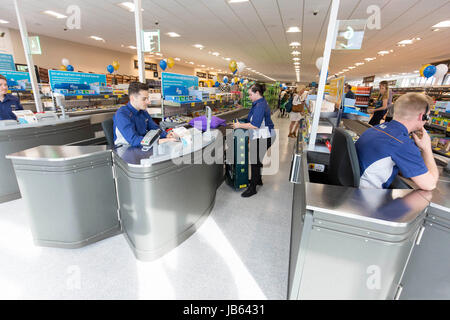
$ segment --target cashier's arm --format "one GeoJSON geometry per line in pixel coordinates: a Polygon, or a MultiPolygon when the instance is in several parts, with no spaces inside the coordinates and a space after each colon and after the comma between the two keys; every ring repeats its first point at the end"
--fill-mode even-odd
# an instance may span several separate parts
{"type": "Polygon", "coordinates": [[[434,159],[432,150],[431,145],[431,140],[428,134],[424,128],[422,128],[422,138],[419,138],[414,132],[413,137],[415,142],[417,146],[421,149],[423,158],[426,166],[428,168],[428,172],[419,176],[411,177],[411,179],[420,189],[425,190],[431,190],[435,189],[439,176],[438,168],[434,159]]]}
{"type": "Polygon", "coordinates": [[[258,129],[258,128],[254,126],[250,123],[244,123],[236,122],[234,123],[233,124],[233,128],[236,129],[240,128],[243,129],[258,129]]]}

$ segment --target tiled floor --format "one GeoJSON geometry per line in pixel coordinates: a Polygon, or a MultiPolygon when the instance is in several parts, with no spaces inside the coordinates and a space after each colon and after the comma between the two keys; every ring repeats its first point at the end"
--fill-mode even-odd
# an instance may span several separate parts
{"type": "Polygon", "coordinates": [[[79,249],[62,249],[38,247],[34,246],[27,221],[25,202],[21,200],[0,204],[0,299],[286,299],[289,253],[292,187],[288,180],[294,140],[287,138],[289,118],[278,118],[276,113],[273,118],[279,133],[279,143],[280,167],[276,175],[263,176],[264,184],[253,197],[245,199],[224,183],[218,190],[215,206],[211,214],[197,232],[178,247],[156,261],[146,263],[137,261],[122,234],[79,249]]]}

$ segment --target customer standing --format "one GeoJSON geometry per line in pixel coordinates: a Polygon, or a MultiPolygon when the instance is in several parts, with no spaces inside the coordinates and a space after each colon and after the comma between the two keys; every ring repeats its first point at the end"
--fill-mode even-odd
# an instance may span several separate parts
{"type": "Polygon", "coordinates": [[[289,133],[288,137],[296,138],[296,133],[298,129],[300,120],[301,118],[301,113],[304,102],[306,98],[304,94],[306,87],[303,85],[301,85],[294,89],[293,100],[292,105],[293,103],[292,109],[290,113],[290,119],[291,121],[289,129],[289,133]]]}
{"type": "Polygon", "coordinates": [[[0,75],[0,120],[17,120],[16,115],[11,111],[20,110],[24,110],[20,103],[18,98],[8,93],[8,89],[7,80],[3,75],[0,75]]]}
{"type": "Polygon", "coordinates": [[[351,91],[352,87],[350,84],[346,84],[345,87],[345,98],[351,99],[355,99],[355,95],[353,91],[352,90],[351,91]]]}
{"type": "Polygon", "coordinates": [[[263,185],[261,175],[262,161],[266,152],[270,147],[274,138],[275,138],[274,125],[271,119],[271,112],[268,104],[263,95],[265,90],[264,84],[253,84],[248,90],[249,97],[252,102],[252,107],[248,115],[247,123],[242,123],[238,122],[233,124],[233,128],[236,129],[240,128],[249,130],[249,137],[251,141],[250,146],[251,179],[249,187],[240,195],[243,197],[249,197],[257,193],[256,188],[257,185],[263,185]],[[255,154],[256,150],[256,159],[252,159],[255,154]]]}
{"type": "Polygon", "coordinates": [[[389,122],[393,119],[394,111],[394,107],[392,90],[390,88],[388,91],[388,105],[387,112],[385,116],[385,122],[389,122]]]}
{"type": "Polygon", "coordinates": [[[388,82],[386,81],[381,81],[379,85],[379,95],[377,100],[375,103],[375,109],[369,109],[368,112],[373,114],[372,118],[370,119],[369,124],[373,126],[378,125],[385,115],[386,114],[389,102],[389,91],[388,82]]]}

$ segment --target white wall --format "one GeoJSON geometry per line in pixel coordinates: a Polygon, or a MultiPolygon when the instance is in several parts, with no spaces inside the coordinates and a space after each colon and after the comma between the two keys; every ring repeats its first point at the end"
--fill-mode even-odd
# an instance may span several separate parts
{"type": "MultiPolygon", "coordinates": [[[[74,67],[75,71],[90,72],[103,74],[107,73],[106,67],[116,60],[121,64],[117,74],[138,76],[138,69],[134,69],[134,60],[137,60],[137,56],[131,49],[129,54],[122,52],[109,50],[101,48],[39,35],[41,44],[42,55],[33,55],[34,62],[37,66],[49,69],[59,69],[62,58],[67,58],[74,67]]],[[[9,29],[11,37],[13,53],[16,63],[27,64],[19,30],[9,29]]],[[[181,65],[181,62],[176,61],[174,67],[165,71],[190,75],[194,75],[194,68],[192,67],[181,65]]],[[[156,59],[146,58],[146,62],[156,63],[158,67],[159,78],[162,70],[159,67],[159,60],[156,59]]],[[[153,79],[153,71],[146,71],[146,78],[153,79]]],[[[30,36],[37,35],[30,33],[30,36]]]]}

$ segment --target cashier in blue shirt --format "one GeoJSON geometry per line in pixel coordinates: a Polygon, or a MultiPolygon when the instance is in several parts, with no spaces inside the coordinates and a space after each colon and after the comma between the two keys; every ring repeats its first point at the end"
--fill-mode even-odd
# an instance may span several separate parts
{"type": "Polygon", "coordinates": [[[0,120],[16,120],[16,117],[12,111],[23,110],[23,108],[18,98],[12,95],[7,93],[8,91],[7,79],[4,76],[0,75],[0,120]]]}
{"type": "Polygon", "coordinates": [[[430,110],[430,98],[421,93],[406,93],[395,101],[393,120],[373,127],[365,131],[355,144],[359,162],[361,175],[360,188],[389,188],[398,172],[405,178],[409,178],[422,190],[433,190],[436,186],[439,176],[438,170],[433,155],[430,136],[423,127],[429,116],[430,110]],[[412,133],[413,140],[408,137],[412,133]]]}
{"type": "MultiPolygon", "coordinates": [[[[128,91],[130,100],[128,104],[120,108],[113,117],[114,125],[114,141],[115,145],[126,144],[136,147],[141,146],[141,142],[148,131],[159,129],[159,127],[153,120],[147,111],[147,107],[149,103],[148,85],[138,82],[131,82],[128,91]]],[[[170,141],[176,141],[176,137],[174,133],[167,133],[163,131],[160,134],[159,144],[170,141]]]]}
{"type": "Polygon", "coordinates": [[[251,141],[250,148],[251,178],[250,184],[246,191],[241,194],[242,197],[249,197],[257,193],[256,188],[257,185],[263,185],[261,175],[262,161],[266,152],[270,147],[275,137],[274,125],[271,119],[271,112],[268,104],[263,95],[265,90],[264,84],[253,84],[248,90],[249,97],[252,102],[252,107],[248,115],[247,123],[243,123],[237,122],[233,124],[233,128],[236,129],[240,128],[249,130],[249,137],[251,141]]]}

